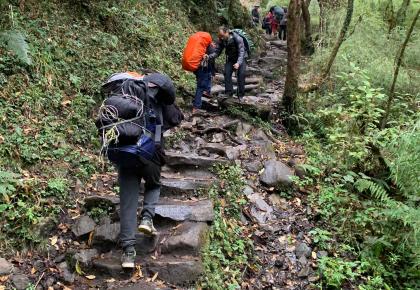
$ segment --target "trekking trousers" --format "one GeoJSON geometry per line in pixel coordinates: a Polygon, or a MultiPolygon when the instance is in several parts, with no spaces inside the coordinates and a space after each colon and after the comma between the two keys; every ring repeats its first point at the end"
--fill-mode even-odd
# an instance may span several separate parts
{"type": "MultiPolygon", "coordinates": [[[[233,95],[233,84],[232,77],[234,69],[233,68],[234,63],[228,61],[225,65],[225,94],[230,96],[233,95]]],[[[245,94],[245,83],[246,65],[246,61],[244,60],[237,71],[238,98],[239,97],[243,97],[245,94]]]]}
{"type": "Polygon", "coordinates": [[[211,90],[212,72],[209,68],[205,68],[199,67],[194,73],[196,77],[196,82],[197,84],[195,96],[193,102],[193,107],[199,109],[201,108],[202,104],[202,97],[204,92],[207,92],[210,96],[211,90]]]}
{"type": "Polygon", "coordinates": [[[161,167],[157,164],[151,161],[146,160],[132,155],[131,160],[121,160],[118,167],[120,194],[120,221],[121,225],[120,230],[120,242],[122,247],[134,246],[136,244],[137,222],[137,214],[140,190],[141,179],[144,179],[145,183],[145,188],[143,206],[141,213],[142,217],[154,218],[156,205],[159,199],[161,186],[160,179],[161,167]]]}

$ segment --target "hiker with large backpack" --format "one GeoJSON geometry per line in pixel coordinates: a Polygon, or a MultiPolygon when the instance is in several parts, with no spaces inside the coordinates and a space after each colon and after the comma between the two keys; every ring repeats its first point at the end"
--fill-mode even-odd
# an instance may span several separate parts
{"type": "Polygon", "coordinates": [[[228,96],[233,96],[233,86],[232,75],[235,70],[237,73],[237,83],[238,87],[237,94],[240,101],[245,96],[245,82],[246,60],[250,52],[250,46],[245,37],[239,34],[241,32],[237,30],[230,30],[226,27],[223,26],[219,28],[218,35],[219,41],[215,52],[209,55],[210,60],[219,57],[224,49],[226,55],[225,72],[225,94],[228,96]]]}
{"type": "Polygon", "coordinates": [[[131,72],[113,74],[102,86],[105,99],[99,111],[96,123],[102,141],[102,152],[118,169],[118,174],[120,194],[120,234],[119,238],[123,251],[121,262],[123,268],[134,268],[136,254],[135,247],[137,230],[148,235],[156,235],[156,230],[153,225],[153,220],[155,213],[155,207],[160,197],[160,178],[161,168],[164,164],[163,137],[163,131],[176,126],[182,121],[183,115],[175,104],[175,88],[170,78],[165,75],[157,73],[144,76],[131,72]],[[137,213],[141,179],[145,180],[145,187],[143,205],[140,224],[137,229],[137,213]]]}
{"type": "Polygon", "coordinates": [[[209,33],[205,32],[195,32],[188,40],[183,53],[182,63],[183,69],[194,73],[196,77],[196,91],[193,102],[193,114],[201,108],[203,95],[210,96],[211,90],[212,76],[214,75],[215,67],[214,60],[209,60],[208,55],[214,52],[215,46],[209,33]]]}

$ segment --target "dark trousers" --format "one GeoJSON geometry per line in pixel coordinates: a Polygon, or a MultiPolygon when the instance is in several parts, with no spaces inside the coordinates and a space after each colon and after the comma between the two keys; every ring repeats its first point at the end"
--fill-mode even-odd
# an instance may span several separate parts
{"type": "Polygon", "coordinates": [[[155,207],[159,199],[161,186],[160,179],[161,167],[155,163],[150,161],[138,158],[135,158],[131,155],[127,155],[126,157],[122,156],[118,163],[120,194],[120,220],[121,224],[120,233],[120,238],[121,246],[124,248],[135,245],[136,241],[135,235],[137,231],[137,214],[141,179],[144,179],[145,183],[145,188],[143,206],[141,214],[142,217],[146,217],[153,218],[155,214],[155,207]]]}
{"type": "Polygon", "coordinates": [[[280,25],[279,34],[279,39],[283,40],[287,40],[287,26],[285,25],[280,25]]]}
{"type": "Polygon", "coordinates": [[[204,92],[207,92],[209,95],[211,91],[212,71],[208,68],[203,68],[201,67],[196,71],[194,73],[196,77],[196,82],[197,84],[196,91],[193,103],[193,107],[198,109],[201,108],[202,102],[202,97],[204,92]]]}
{"type": "MultiPolygon", "coordinates": [[[[228,61],[225,65],[225,94],[230,96],[233,95],[233,84],[232,77],[234,69],[233,66],[235,63],[228,61]]],[[[237,71],[237,80],[238,92],[237,90],[238,97],[243,97],[245,94],[245,81],[246,65],[246,61],[244,61],[240,66],[238,70],[237,71]]]]}

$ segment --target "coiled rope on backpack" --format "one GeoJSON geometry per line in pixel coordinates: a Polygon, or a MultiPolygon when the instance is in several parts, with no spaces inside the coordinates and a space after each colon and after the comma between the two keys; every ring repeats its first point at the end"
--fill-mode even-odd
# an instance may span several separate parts
{"type": "Polygon", "coordinates": [[[118,95],[122,98],[130,99],[135,102],[138,107],[138,109],[136,113],[136,117],[126,120],[119,117],[118,109],[114,106],[105,104],[106,100],[105,99],[99,109],[99,119],[106,121],[113,121],[113,123],[101,127],[100,130],[102,130],[102,142],[101,153],[106,155],[109,145],[113,142],[118,145],[118,140],[120,133],[118,129],[118,125],[127,123],[131,123],[143,129],[145,127],[133,122],[143,117],[144,109],[144,101],[133,95],[125,93],[124,88],[124,84],[127,82],[124,82],[121,87],[122,94],[118,95]]]}

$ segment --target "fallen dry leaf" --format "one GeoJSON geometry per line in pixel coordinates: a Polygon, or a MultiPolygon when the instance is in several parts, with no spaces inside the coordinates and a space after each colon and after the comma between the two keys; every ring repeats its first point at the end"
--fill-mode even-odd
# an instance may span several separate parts
{"type": "Polygon", "coordinates": [[[90,280],[93,280],[97,277],[94,275],[89,275],[85,276],[85,277],[90,280]]]}
{"type": "Polygon", "coordinates": [[[54,236],[50,238],[50,241],[52,246],[56,245],[57,241],[58,241],[58,237],[56,236],[54,236]]]}
{"type": "Polygon", "coordinates": [[[153,277],[152,277],[151,281],[153,282],[157,279],[158,275],[158,273],[157,271],[153,277]]]}
{"type": "Polygon", "coordinates": [[[117,281],[113,278],[105,280],[106,283],[113,283],[117,281]]]}
{"type": "Polygon", "coordinates": [[[37,271],[38,270],[34,267],[32,267],[31,272],[32,275],[36,273],[37,271]]]}

